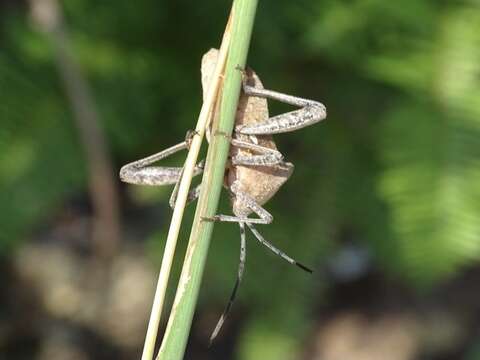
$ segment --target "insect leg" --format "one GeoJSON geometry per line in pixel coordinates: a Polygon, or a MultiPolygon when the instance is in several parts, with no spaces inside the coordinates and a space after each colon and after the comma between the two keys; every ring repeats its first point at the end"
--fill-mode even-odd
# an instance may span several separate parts
{"type": "Polygon", "coordinates": [[[246,223],[247,225],[260,243],[265,246],[275,254],[279,256],[283,259],[290,263],[290,264],[298,266],[298,267],[307,272],[311,273],[314,271],[309,268],[293,259],[286,254],[282,251],[277,248],[272,244],[263,238],[263,237],[256,229],[251,223],[246,223]]]}
{"type": "Polygon", "coordinates": [[[240,236],[241,240],[240,247],[240,258],[237,275],[237,278],[228,302],[226,307],[215,327],[215,328],[211,335],[210,340],[210,346],[214,340],[217,336],[226,318],[230,311],[232,305],[236,297],[237,291],[242,279],[244,271],[245,266],[246,254],[246,242],[245,227],[245,223],[239,223],[240,229],[240,236]]]}
{"type": "MultiPolygon", "coordinates": [[[[187,132],[185,141],[164,150],[160,152],[128,164],[122,167],[120,171],[120,177],[122,181],[134,184],[159,186],[163,185],[176,184],[169,200],[170,208],[174,208],[178,192],[179,184],[183,174],[183,167],[171,167],[147,166],[165,158],[183,149],[189,148],[192,138],[195,132],[187,132]]],[[[200,186],[198,186],[188,192],[187,203],[197,199],[200,191],[200,186]]],[[[204,163],[202,160],[194,169],[194,177],[203,171],[204,163]]]]}
{"type": "Polygon", "coordinates": [[[326,108],[322,103],[315,101],[264,89],[259,89],[248,85],[244,83],[243,88],[244,93],[250,96],[262,97],[271,99],[286,103],[295,106],[301,107],[301,109],[272,117],[264,121],[252,124],[244,125],[239,125],[234,130],[242,134],[259,135],[273,134],[289,132],[314,124],[326,118],[326,108]]]}
{"type": "MultiPolygon", "coordinates": [[[[199,197],[201,186],[201,184],[199,184],[193,189],[192,189],[188,192],[187,199],[187,204],[194,201],[195,200],[199,197]]],[[[171,209],[174,209],[176,202],[178,193],[178,189],[181,177],[180,177],[175,186],[170,197],[169,202],[171,209]]]]}
{"type": "Polygon", "coordinates": [[[283,156],[278,150],[254,144],[249,142],[236,139],[231,139],[231,145],[234,146],[239,147],[251,150],[260,153],[260,155],[236,155],[232,157],[231,161],[233,165],[241,165],[266,166],[277,165],[283,161],[283,156]]]}
{"type": "MultiPolygon", "coordinates": [[[[188,132],[185,141],[152,155],[130,163],[122,167],[120,171],[120,179],[125,182],[134,184],[147,185],[167,185],[177,183],[181,177],[182,169],[181,167],[171,167],[149,166],[148,165],[165,158],[183,149],[187,149],[190,145],[193,132],[188,132]]],[[[203,170],[202,164],[195,166],[194,175],[200,174],[203,170]]]]}
{"type": "Polygon", "coordinates": [[[160,152],[128,164],[122,167],[120,171],[120,179],[125,182],[133,184],[152,185],[164,185],[173,184],[178,181],[182,169],[177,167],[169,167],[147,166],[152,163],[167,157],[177,152],[186,148],[187,146],[186,142],[183,142],[166,149],[160,152]]]}
{"type": "Polygon", "coordinates": [[[235,216],[219,214],[212,217],[202,217],[202,220],[207,221],[233,222],[242,223],[269,224],[273,221],[273,216],[253,199],[245,193],[239,190],[236,182],[234,182],[229,190],[237,197],[235,198],[245,204],[248,208],[259,216],[259,218],[250,218],[246,216],[235,216]]]}
{"type": "MultiPolygon", "coordinates": [[[[184,168],[182,168],[181,171],[180,175],[171,194],[169,201],[169,206],[170,204],[171,209],[174,209],[178,193],[180,182],[183,176],[184,168]]],[[[188,192],[187,199],[187,204],[195,200],[199,197],[201,186],[199,185],[193,189],[188,192]]],[[[203,160],[198,164],[197,163],[196,168],[198,168],[202,170],[203,171],[205,161],[203,160]]],[[[194,176],[197,175],[194,172],[194,176]]]]}

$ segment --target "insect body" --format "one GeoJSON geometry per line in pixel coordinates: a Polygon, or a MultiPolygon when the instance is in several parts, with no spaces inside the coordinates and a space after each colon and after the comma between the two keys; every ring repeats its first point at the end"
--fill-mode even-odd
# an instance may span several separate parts
{"type": "MultiPolygon", "coordinates": [[[[326,115],[325,106],[318,102],[300,98],[264,89],[260,80],[253,70],[249,69],[243,71],[243,90],[240,96],[231,143],[229,161],[226,169],[224,185],[230,192],[233,215],[217,215],[211,218],[203,218],[207,221],[220,221],[235,222],[239,224],[241,237],[240,258],[237,279],[229,301],[211,337],[211,341],[216,337],[232,304],[243,275],[246,255],[246,244],[245,225],[250,229],[259,242],[291,264],[296,265],[306,271],[311,272],[308,268],[294,260],[263,238],[253,224],[270,224],[273,219],[272,215],[262,207],[279,189],[291,175],[294,168],[293,164],[284,161],[284,157],[277,149],[271,135],[293,131],[308,126],[325,119],[326,115]],[[267,99],[278,100],[300,108],[300,109],[269,118],[267,99]],[[253,213],[259,217],[249,217],[253,213]]],[[[120,176],[123,181],[135,184],[157,185],[176,184],[170,200],[170,205],[174,207],[177,187],[183,170],[178,167],[170,168],[149,165],[189,146],[190,137],[188,134],[185,141],[161,152],[126,165],[120,170],[120,176]]],[[[213,73],[218,55],[218,50],[212,49],[202,58],[202,85],[205,98],[210,78],[213,73]]],[[[189,192],[189,200],[195,199],[199,193],[199,186],[189,192]]],[[[200,163],[195,169],[195,175],[202,172],[204,164],[200,163]]],[[[207,130],[207,140],[211,136],[207,130]]]]}

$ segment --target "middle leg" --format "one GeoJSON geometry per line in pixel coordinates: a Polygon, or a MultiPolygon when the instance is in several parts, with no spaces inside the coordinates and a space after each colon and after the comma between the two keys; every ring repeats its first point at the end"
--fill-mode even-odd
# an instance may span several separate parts
{"type": "Polygon", "coordinates": [[[231,145],[236,147],[243,148],[259,153],[259,155],[236,155],[231,158],[232,165],[257,166],[269,166],[276,165],[283,162],[284,157],[278,150],[259,145],[246,141],[235,139],[231,139],[231,145]]]}

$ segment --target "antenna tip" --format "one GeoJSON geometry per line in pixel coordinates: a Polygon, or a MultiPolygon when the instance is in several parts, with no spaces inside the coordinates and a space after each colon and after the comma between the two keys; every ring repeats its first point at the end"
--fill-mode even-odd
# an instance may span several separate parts
{"type": "Polygon", "coordinates": [[[309,273],[313,273],[313,270],[302,264],[298,262],[294,263],[300,268],[305,271],[309,273]]]}

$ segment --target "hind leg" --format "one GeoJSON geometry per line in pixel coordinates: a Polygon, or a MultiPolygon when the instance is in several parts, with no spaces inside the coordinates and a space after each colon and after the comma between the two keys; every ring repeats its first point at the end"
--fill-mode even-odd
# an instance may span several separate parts
{"type": "Polygon", "coordinates": [[[300,107],[300,109],[272,117],[264,121],[247,125],[236,126],[235,131],[242,134],[255,135],[260,135],[275,134],[289,132],[314,124],[326,118],[327,114],[325,105],[319,102],[290,95],[270,90],[257,88],[247,85],[245,81],[246,77],[244,75],[243,89],[244,93],[249,96],[260,97],[278,101],[295,106],[300,107]]]}

